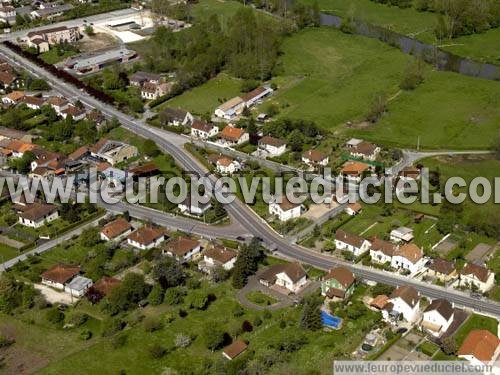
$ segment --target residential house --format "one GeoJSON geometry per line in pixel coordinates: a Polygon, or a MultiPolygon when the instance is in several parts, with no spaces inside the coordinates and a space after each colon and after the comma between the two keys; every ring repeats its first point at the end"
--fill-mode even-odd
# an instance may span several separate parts
{"type": "Polygon", "coordinates": [[[454,308],[452,304],[448,301],[441,298],[433,299],[432,303],[427,306],[423,313],[423,318],[421,323],[421,327],[432,334],[434,336],[438,337],[447,331],[454,319],[454,308]]]}
{"type": "Polygon", "coordinates": [[[217,107],[214,112],[215,116],[225,119],[229,120],[233,119],[239,115],[240,115],[243,110],[245,106],[245,101],[240,97],[235,97],[217,107]]]}
{"type": "Polygon", "coordinates": [[[286,197],[282,197],[281,202],[279,202],[275,199],[269,203],[269,213],[278,217],[281,222],[286,222],[286,221],[300,217],[302,213],[302,204],[290,202],[286,197]]]}
{"type": "Polygon", "coordinates": [[[74,6],[70,4],[61,4],[57,5],[33,10],[30,14],[32,19],[42,18],[44,19],[51,20],[57,17],[61,16],[65,13],[74,8],[74,6]]]}
{"type": "Polygon", "coordinates": [[[320,166],[324,167],[328,165],[329,161],[329,157],[325,154],[319,151],[315,150],[310,150],[303,153],[302,158],[302,162],[306,164],[311,167],[316,167],[320,166]]]}
{"type": "Polygon", "coordinates": [[[409,166],[407,167],[406,167],[401,171],[398,173],[399,178],[409,179],[418,180],[420,179],[421,171],[417,168],[413,166],[409,166]]]}
{"type": "Polygon", "coordinates": [[[104,276],[101,279],[96,282],[93,286],[93,288],[99,292],[103,297],[108,295],[115,289],[119,286],[121,285],[121,281],[118,279],[112,277],[104,276]]]}
{"type": "Polygon", "coordinates": [[[69,103],[65,98],[57,96],[51,96],[46,100],[46,104],[51,106],[56,112],[60,116],[64,110],[68,108],[69,104],[69,103]]]}
{"type": "Polygon", "coordinates": [[[31,109],[36,110],[40,109],[45,103],[45,98],[36,96],[24,96],[21,101],[22,103],[26,104],[27,107],[31,109]]]}
{"type": "Polygon", "coordinates": [[[197,120],[194,120],[194,121],[191,126],[191,136],[195,138],[199,138],[203,140],[207,140],[217,135],[219,131],[218,127],[212,124],[209,124],[205,122],[197,120]]]}
{"type": "Polygon", "coordinates": [[[81,146],[73,152],[68,155],[68,159],[72,161],[77,161],[81,160],[87,156],[90,155],[90,150],[88,146],[81,146]]]}
{"type": "Polygon", "coordinates": [[[193,115],[189,112],[176,108],[166,108],[159,114],[159,118],[162,125],[175,126],[189,126],[193,123],[194,119],[193,115]]]}
{"type": "Polygon", "coordinates": [[[431,276],[435,277],[442,282],[447,282],[457,278],[458,274],[455,263],[441,258],[437,258],[432,260],[427,266],[427,273],[431,276]]]}
{"type": "Polygon", "coordinates": [[[275,285],[284,288],[289,292],[296,293],[307,284],[307,275],[301,264],[297,262],[291,262],[293,263],[278,264],[271,266],[259,275],[259,282],[268,287],[275,285]]]}
{"type": "Polygon", "coordinates": [[[21,158],[24,154],[26,152],[31,152],[39,146],[36,145],[31,143],[25,142],[16,139],[12,139],[14,140],[9,141],[5,147],[3,147],[7,150],[10,150],[12,153],[12,157],[15,158],[21,158]]]}
{"type": "Polygon", "coordinates": [[[356,161],[347,161],[343,166],[340,172],[341,176],[343,176],[348,182],[359,183],[362,177],[366,174],[370,174],[371,170],[372,170],[372,166],[365,163],[360,162],[356,161]]]}
{"type": "Polygon", "coordinates": [[[173,83],[160,83],[156,84],[156,83],[147,82],[142,85],[141,90],[141,95],[142,99],[149,100],[154,100],[169,93],[173,87],[173,83]]]}
{"type": "Polygon", "coordinates": [[[375,161],[377,157],[380,152],[380,147],[377,146],[371,143],[362,141],[364,142],[359,143],[350,149],[350,154],[354,157],[372,161],[375,161]]]}
{"type": "Polygon", "coordinates": [[[161,172],[157,165],[153,162],[150,162],[145,164],[133,167],[128,170],[129,174],[131,174],[133,177],[135,179],[154,176],[160,174],[161,172]]]}
{"type": "Polygon", "coordinates": [[[28,46],[32,47],[39,47],[34,41],[39,40],[46,42],[50,45],[59,44],[65,42],[69,43],[73,43],[77,41],[80,37],[80,33],[78,27],[73,27],[61,26],[47,29],[32,31],[27,34],[28,42],[28,46]]]}
{"type": "Polygon", "coordinates": [[[397,246],[390,242],[386,241],[376,238],[371,241],[370,251],[370,255],[372,263],[384,264],[388,263],[390,264],[395,253],[398,248],[397,246]]]}
{"type": "Polygon", "coordinates": [[[481,293],[485,293],[493,287],[495,282],[495,274],[486,267],[471,263],[467,263],[463,268],[460,273],[460,285],[464,285],[472,287],[475,286],[481,293]]]}
{"type": "Polygon", "coordinates": [[[378,311],[385,311],[386,306],[390,303],[389,297],[385,295],[381,294],[383,295],[378,295],[372,299],[370,303],[370,307],[378,311]]]}
{"type": "Polygon", "coordinates": [[[64,286],[64,291],[76,297],[83,297],[89,289],[93,284],[93,282],[91,279],[78,275],[77,275],[68,283],[64,286]]]}
{"type": "Polygon", "coordinates": [[[346,142],[346,148],[351,149],[353,149],[363,142],[363,140],[362,139],[352,138],[350,140],[346,142]]]}
{"type": "Polygon", "coordinates": [[[67,108],[61,111],[61,115],[65,120],[68,116],[72,116],[73,120],[75,121],[79,121],[85,119],[86,115],[86,111],[84,108],[80,108],[73,105],[69,105],[67,108]]]}
{"type": "Polygon", "coordinates": [[[414,236],[414,232],[413,229],[405,227],[398,227],[400,228],[393,229],[390,233],[390,237],[391,241],[398,243],[407,243],[413,240],[414,236]]]}
{"type": "Polygon", "coordinates": [[[186,215],[203,216],[211,207],[210,201],[205,203],[199,202],[193,202],[189,194],[184,201],[178,204],[178,207],[181,213],[186,215]]]}
{"type": "Polygon", "coordinates": [[[223,349],[222,353],[225,358],[229,360],[232,360],[247,350],[248,346],[243,340],[236,340],[231,344],[227,346],[223,349]]]}
{"type": "Polygon", "coordinates": [[[2,126],[0,126],[0,141],[4,141],[5,140],[9,141],[11,140],[15,140],[27,143],[32,143],[33,137],[31,134],[27,132],[14,129],[7,128],[2,126]]]}
{"type": "Polygon", "coordinates": [[[20,91],[12,91],[12,92],[2,97],[2,103],[6,105],[13,106],[17,105],[17,104],[21,103],[24,97],[24,92],[20,91]]]}
{"type": "Polygon", "coordinates": [[[260,86],[246,94],[243,98],[246,107],[250,108],[251,107],[266,97],[270,96],[273,92],[272,88],[265,86],[267,87],[260,86]]]}
{"type": "Polygon", "coordinates": [[[162,254],[171,256],[177,259],[182,262],[187,262],[192,260],[195,255],[200,253],[201,249],[201,245],[199,241],[185,237],[178,237],[177,239],[173,239],[166,243],[162,250],[162,254]]]}
{"type": "Polygon", "coordinates": [[[349,216],[353,216],[357,215],[362,212],[362,207],[360,203],[356,202],[357,203],[352,203],[347,205],[344,210],[349,216]]]}
{"type": "Polygon", "coordinates": [[[384,318],[387,320],[391,318],[398,319],[401,315],[405,321],[412,323],[416,322],[420,316],[420,294],[413,286],[401,286],[396,288],[390,296],[389,302],[385,307],[383,314],[384,318]]]}
{"type": "Polygon", "coordinates": [[[136,147],[119,141],[110,140],[103,138],[94,145],[89,148],[91,155],[110,164],[110,165],[114,165],[138,156],[138,151],[136,147]]]}
{"type": "Polygon", "coordinates": [[[120,241],[126,237],[132,232],[133,228],[129,222],[123,218],[117,218],[104,226],[100,233],[101,240],[106,241],[120,241]]]}
{"type": "Polygon", "coordinates": [[[3,3],[1,7],[0,5],[0,22],[5,24],[9,24],[11,25],[16,23],[16,17],[17,13],[15,7],[14,7],[10,5],[3,5],[3,3]]]}
{"type": "Polygon", "coordinates": [[[344,267],[337,267],[330,270],[329,273],[324,276],[321,285],[321,294],[331,299],[340,299],[342,300],[349,297],[354,291],[355,277],[351,271],[344,267]]]}
{"type": "Polygon", "coordinates": [[[272,157],[279,156],[286,152],[286,142],[280,139],[275,138],[270,136],[263,136],[258,142],[258,148],[268,154],[272,157]]]}
{"type": "Polygon", "coordinates": [[[240,170],[241,166],[239,162],[228,157],[220,157],[216,162],[216,168],[217,172],[223,175],[231,175],[240,170]]]}
{"type": "Polygon", "coordinates": [[[335,234],[335,245],[337,249],[344,250],[348,251],[352,253],[357,257],[369,251],[371,243],[367,240],[355,234],[347,232],[341,229],[338,229],[335,234]]]}
{"type": "Polygon", "coordinates": [[[36,147],[31,150],[34,156],[34,159],[31,163],[31,170],[33,171],[37,168],[44,167],[50,170],[59,175],[64,173],[65,169],[65,162],[67,158],[64,154],[48,151],[40,147],[36,147]]]}
{"type": "Polygon", "coordinates": [[[391,267],[398,269],[407,270],[412,274],[416,273],[423,268],[425,264],[425,260],[423,250],[418,246],[412,243],[410,244],[406,244],[396,249],[392,258],[391,263],[391,267]]]}
{"type": "Polygon", "coordinates": [[[98,126],[102,125],[103,121],[104,123],[106,119],[104,116],[102,112],[96,109],[94,109],[86,113],[86,116],[87,120],[92,121],[98,126]]]}
{"type": "Polygon", "coordinates": [[[60,264],[54,266],[48,270],[42,273],[41,278],[42,279],[41,283],[56,289],[64,290],[66,284],[68,283],[76,276],[80,273],[80,266],[64,265],[60,264]]]}
{"type": "Polygon", "coordinates": [[[233,147],[244,143],[249,141],[249,134],[241,128],[237,128],[230,125],[227,125],[219,134],[219,138],[218,143],[225,147],[233,147]]]}
{"type": "Polygon", "coordinates": [[[23,212],[19,213],[19,223],[25,226],[35,228],[39,228],[46,224],[55,220],[59,217],[59,214],[57,206],[49,204],[41,203],[33,203],[28,205],[27,205],[23,212]]]}
{"type": "Polygon", "coordinates": [[[129,79],[129,81],[132,86],[141,87],[145,83],[160,84],[160,83],[162,79],[161,75],[142,71],[138,71],[132,75],[129,79]]]}
{"type": "Polygon", "coordinates": [[[233,268],[237,258],[238,253],[235,250],[220,246],[216,246],[209,249],[205,250],[204,255],[204,259],[202,263],[198,267],[206,272],[211,270],[216,267],[219,266],[228,271],[233,268]]]}
{"type": "Polygon", "coordinates": [[[0,71],[0,84],[2,89],[10,88],[10,89],[14,88],[14,89],[18,87],[18,77],[14,74],[10,72],[6,71],[0,71]]]}
{"type": "Polygon", "coordinates": [[[500,355],[500,341],[498,337],[489,331],[484,329],[477,329],[469,332],[458,351],[458,357],[466,360],[473,365],[479,365],[492,364],[497,361],[500,355]]]}
{"type": "Polygon", "coordinates": [[[152,248],[157,247],[165,240],[165,231],[161,228],[156,228],[149,226],[144,226],[131,233],[127,238],[127,244],[139,249],[143,250],[147,250],[152,248]]]}

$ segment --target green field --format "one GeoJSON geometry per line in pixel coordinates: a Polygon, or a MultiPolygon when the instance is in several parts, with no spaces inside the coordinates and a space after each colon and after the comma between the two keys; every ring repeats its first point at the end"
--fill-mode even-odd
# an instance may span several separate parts
{"type": "Polygon", "coordinates": [[[191,14],[196,19],[211,14],[217,14],[222,24],[225,24],[236,12],[239,9],[244,5],[240,2],[234,1],[230,1],[222,0],[224,1],[214,0],[201,0],[192,6],[191,14]]]}
{"type": "MultiPolygon", "coordinates": [[[[419,12],[412,8],[402,9],[396,6],[388,6],[369,0],[319,0],[320,9],[328,13],[332,13],[341,16],[353,17],[417,39],[430,44],[435,44],[437,41],[433,32],[434,28],[437,23],[437,17],[435,13],[427,12],[419,12]]],[[[441,45],[443,49],[461,56],[469,57],[478,61],[500,64],[500,44],[498,40],[500,33],[500,29],[498,28],[480,34],[464,36],[445,42],[441,45]]],[[[307,3],[313,0],[302,0],[307,3]]]]}
{"type": "Polygon", "coordinates": [[[0,244],[0,263],[6,262],[6,261],[16,257],[16,256],[20,255],[20,254],[19,250],[8,246],[3,244],[0,244]]]}
{"type": "Polygon", "coordinates": [[[207,113],[211,114],[220,103],[240,94],[240,89],[241,81],[226,74],[222,73],[215,78],[202,85],[192,89],[168,101],[164,104],[158,107],[158,111],[166,107],[178,108],[177,107],[193,112],[195,114],[202,115],[207,113]]]}

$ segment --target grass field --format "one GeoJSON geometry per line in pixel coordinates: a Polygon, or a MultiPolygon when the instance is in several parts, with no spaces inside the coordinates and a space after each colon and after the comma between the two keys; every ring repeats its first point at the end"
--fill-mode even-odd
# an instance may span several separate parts
{"type": "MultiPolygon", "coordinates": [[[[398,7],[382,5],[370,0],[319,0],[320,9],[341,16],[352,16],[356,18],[420,40],[432,44],[438,43],[433,32],[438,20],[436,14],[429,12],[419,12],[412,8],[402,9],[398,7]]],[[[446,50],[461,56],[469,57],[478,61],[500,64],[500,45],[498,41],[500,29],[498,28],[479,34],[460,37],[443,43],[441,47],[446,50]]],[[[313,0],[302,0],[307,3],[313,0]]]]}
{"type": "Polygon", "coordinates": [[[208,323],[215,321],[220,324],[229,332],[237,331],[244,319],[254,323],[256,317],[262,318],[262,324],[254,327],[253,332],[239,333],[238,338],[249,340],[249,348],[257,354],[265,352],[266,348],[291,334],[304,334],[307,341],[301,348],[290,355],[286,365],[281,370],[288,374],[290,370],[301,371],[307,369],[316,369],[322,374],[331,373],[331,360],[340,352],[347,353],[353,350],[359,344],[369,328],[372,327],[377,317],[376,313],[369,311],[356,321],[347,322],[342,330],[330,332],[318,331],[314,332],[302,330],[297,326],[300,315],[300,309],[291,307],[272,313],[271,317],[265,318],[262,312],[246,310],[242,316],[234,317],[232,313],[237,303],[234,297],[234,291],[228,283],[210,286],[204,283],[201,288],[214,294],[216,298],[205,311],[189,309],[187,317],[181,318],[176,314],[177,308],[164,305],[157,307],[148,307],[141,311],[147,315],[154,315],[161,318],[170,312],[174,312],[175,320],[170,323],[164,323],[163,328],[152,333],[145,332],[141,324],[122,332],[127,338],[126,344],[122,347],[115,349],[111,347],[109,339],[104,339],[97,336],[91,340],[94,345],[77,353],[71,353],[63,359],[54,361],[40,373],[49,374],[59,373],[70,367],[75,375],[97,371],[101,374],[115,374],[126,368],[126,373],[146,373],[171,372],[208,373],[200,369],[209,361],[222,361],[221,350],[212,352],[205,347],[202,334],[203,327],[208,323]],[[152,359],[148,351],[149,346],[156,343],[171,349],[168,354],[160,359],[152,359]],[[178,333],[188,334],[195,338],[189,347],[176,349],[173,344],[178,333]],[[279,323],[285,320],[285,326],[279,323]]]}
{"type": "Polygon", "coordinates": [[[278,104],[281,109],[280,116],[312,120],[324,128],[344,132],[388,145],[415,147],[419,135],[421,148],[454,148],[458,149],[487,148],[497,131],[497,124],[500,117],[500,86],[496,82],[466,77],[453,73],[433,71],[427,64],[425,70],[425,82],[414,91],[399,92],[399,83],[412,58],[395,49],[375,40],[363,37],[344,34],[334,29],[324,27],[300,31],[285,40],[282,47],[283,55],[280,60],[280,78],[294,83],[287,88],[279,90],[271,100],[278,104]],[[369,111],[374,99],[380,95],[391,98],[386,115],[377,124],[367,128],[344,129],[341,125],[348,121],[361,121],[369,111]]]}
{"type": "Polygon", "coordinates": [[[3,244],[0,244],[0,263],[2,263],[15,257],[19,255],[21,255],[20,254],[19,250],[8,246],[3,244]]]}
{"type": "Polygon", "coordinates": [[[498,330],[498,321],[493,318],[476,314],[472,314],[466,321],[457,331],[454,336],[458,347],[462,344],[464,340],[470,331],[478,329],[485,329],[496,335],[498,330]]]}
{"type": "Polygon", "coordinates": [[[240,89],[241,81],[231,77],[226,74],[222,73],[215,78],[202,85],[188,91],[179,96],[174,98],[159,106],[158,111],[165,107],[182,108],[195,114],[202,115],[207,113],[211,114],[220,103],[233,97],[240,94],[240,89]]]}
{"type": "Polygon", "coordinates": [[[192,15],[195,19],[204,16],[212,14],[216,14],[223,25],[227,25],[227,21],[229,21],[230,17],[235,14],[237,10],[241,8],[243,5],[242,3],[235,1],[203,0],[193,5],[191,10],[192,15]]]}

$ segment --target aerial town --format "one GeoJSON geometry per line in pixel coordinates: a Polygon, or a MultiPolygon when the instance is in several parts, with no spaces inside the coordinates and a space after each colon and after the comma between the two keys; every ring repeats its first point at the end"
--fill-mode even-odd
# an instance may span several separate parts
{"type": "Polygon", "coordinates": [[[0,0],[0,374],[346,374],[335,363],[451,363],[484,367],[484,374],[500,373],[500,208],[500,32],[500,3],[496,0],[305,0],[273,1],[247,0],[0,0]],[[234,187],[231,200],[218,199],[226,185],[234,187]],[[95,186],[105,187],[106,194],[94,199],[95,186]],[[294,194],[297,181],[308,192],[294,194]]]}

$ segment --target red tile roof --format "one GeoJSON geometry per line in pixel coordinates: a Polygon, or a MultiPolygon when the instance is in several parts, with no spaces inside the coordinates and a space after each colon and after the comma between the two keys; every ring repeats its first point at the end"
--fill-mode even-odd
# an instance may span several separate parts
{"type": "Polygon", "coordinates": [[[500,344],[500,341],[497,336],[486,330],[473,330],[468,334],[458,352],[458,356],[463,356],[470,355],[481,361],[486,362],[490,362],[493,358],[494,355],[500,344]]]}
{"type": "Polygon", "coordinates": [[[165,231],[161,228],[155,228],[147,226],[144,226],[129,235],[128,238],[132,241],[137,242],[143,245],[148,245],[165,235],[165,231]]]}
{"type": "Polygon", "coordinates": [[[56,265],[48,270],[42,273],[42,279],[48,280],[57,283],[64,284],[69,281],[80,272],[80,266],[62,265],[56,265]]]}
{"type": "Polygon", "coordinates": [[[231,359],[235,358],[246,350],[248,346],[245,342],[241,340],[237,340],[223,349],[223,353],[228,357],[231,359]]]}
{"type": "Polygon", "coordinates": [[[128,221],[123,218],[119,218],[105,225],[101,231],[101,233],[105,235],[107,238],[111,239],[115,238],[132,229],[132,227],[128,221]]]}

